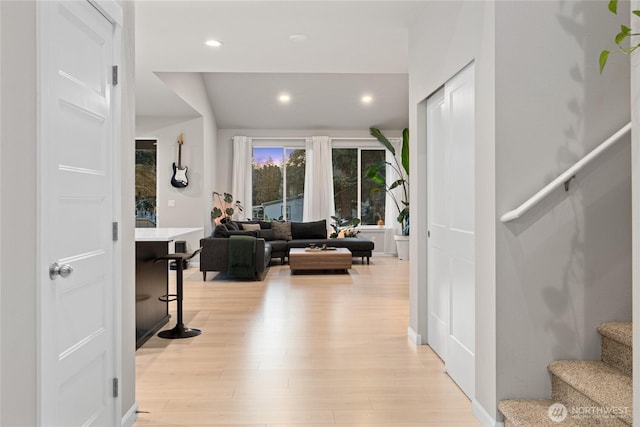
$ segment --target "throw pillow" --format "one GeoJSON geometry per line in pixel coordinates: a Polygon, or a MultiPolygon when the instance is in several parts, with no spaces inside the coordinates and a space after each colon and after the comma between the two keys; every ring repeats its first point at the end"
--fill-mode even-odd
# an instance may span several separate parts
{"type": "Polygon", "coordinates": [[[293,239],[327,239],[327,233],[326,220],[319,220],[321,221],[305,222],[291,222],[291,231],[293,239]]]}
{"type": "Polygon", "coordinates": [[[271,221],[271,228],[274,232],[274,240],[285,240],[287,241],[292,240],[291,227],[291,223],[287,222],[281,222],[271,221]]]}
{"type": "Polygon", "coordinates": [[[224,223],[224,224],[229,231],[237,231],[240,229],[236,223],[232,221],[228,221],[224,223]]]}
{"type": "Polygon", "coordinates": [[[243,230],[247,230],[254,231],[260,230],[261,228],[259,224],[255,224],[243,223],[241,225],[243,230]]]}
{"type": "Polygon", "coordinates": [[[213,237],[222,238],[228,238],[229,236],[229,231],[225,225],[224,224],[220,224],[215,227],[215,228],[213,232],[213,237]]]}

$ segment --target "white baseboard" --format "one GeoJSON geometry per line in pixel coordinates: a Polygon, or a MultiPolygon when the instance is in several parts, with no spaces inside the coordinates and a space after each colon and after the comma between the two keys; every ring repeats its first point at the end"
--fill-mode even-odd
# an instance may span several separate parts
{"type": "Polygon", "coordinates": [[[137,414],[138,406],[135,402],[122,418],[121,422],[121,426],[124,427],[132,427],[135,422],[137,419],[137,414]]]}
{"type": "Polygon", "coordinates": [[[408,328],[408,336],[411,341],[418,345],[422,345],[425,344],[422,340],[422,336],[415,331],[410,325],[408,328]]]}
{"type": "Polygon", "coordinates": [[[481,405],[474,399],[472,403],[472,412],[474,415],[480,422],[483,427],[504,427],[504,423],[496,421],[484,408],[482,405],[481,405]]]}

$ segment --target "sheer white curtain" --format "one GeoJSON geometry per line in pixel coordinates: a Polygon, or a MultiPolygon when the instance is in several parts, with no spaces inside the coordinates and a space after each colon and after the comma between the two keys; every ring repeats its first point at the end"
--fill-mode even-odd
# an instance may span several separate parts
{"type": "Polygon", "coordinates": [[[234,219],[243,219],[252,218],[252,138],[244,136],[233,136],[233,147],[232,194],[235,200],[240,201],[244,208],[244,212],[240,213],[234,213],[234,219]]]}
{"type": "Polygon", "coordinates": [[[327,219],[327,227],[331,222],[331,216],[335,214],[333,183],[332,150],[331,139],[327,136],[314,136],[306,140],[305,193],[303,211],[303,221],[314,221],[323,219],[327,219]]]}

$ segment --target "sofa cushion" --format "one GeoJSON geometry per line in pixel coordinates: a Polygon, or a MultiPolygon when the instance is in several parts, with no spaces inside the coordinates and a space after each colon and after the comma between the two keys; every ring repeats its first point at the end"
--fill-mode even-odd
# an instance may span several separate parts
{"type": "Polygon", "coordinates": [[[260,230],[261,228],[259,224],[241,223],[241,226],[243,230],[247,230],[251,231],[255,230],[256,231],[260,230]]]}
{"type": "Polygon", "coordinates": [[[265,241],[271,241],[275,240],[275,235],[274,230],[270,229],[262,229],[258,230],[258,237],[265,239],[265,241]]]}
{"type": "Polygon", "coordinates": [[[275,241],[270,241],[269,243],[272,249],[272,256],[278,257],[282,256],[286,256],[288,252],[288,242],[283,240],[273,240],[275,241]]]}
{"type": "Polygon", "coordinates": [[[254,230],[229,230],[224,224],[220,224],[216,226],[213,232],[213,237],[218,238],[228,238],[232,235],[240,235],[257,237],[258,231],[254,230]]]}
{"type": "Polygon", "coordinates": [[[293,240],[302,239],[327,239],[327,233],[326,220],[319,220],[321,221],[303,222],[291,222],[291,232],[293,240]]]}
{"type": "Polygon", "coordinates": [[[372,251],[375,246],[372,240],[364,238],[344,238],[342,239],[300,239],[287,242],[289,248],[303,248],[308,246],[312,243],[319,247],[325,244],[329,247],[334,247],[347,248],[354,252],[372,251]]]}
{"type": "Polygon", "coordinates": [[[292,240],[291,226],[291,222],[283,222],[271,221],[271,228],[274,232],[274,239],[279,240],[283,240],[287,241],[292,240]]]}

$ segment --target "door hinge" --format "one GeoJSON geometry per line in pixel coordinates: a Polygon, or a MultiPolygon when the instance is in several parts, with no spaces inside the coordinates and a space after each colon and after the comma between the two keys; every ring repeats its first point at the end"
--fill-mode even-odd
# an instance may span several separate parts
{"type": "Polygon", "coordinates": [[[112,69],[112,82],[113,86],[117,86],[118,84],[118,66],[113,66],[112,69]]]}
{"type": "Polygon", "coordinates": [[[115,398],[119,397],[119,382],[118,378],[113,378],[113,397],[115,398]]]}
{"type": "Polygon", "coordinates": [[[118,222],[113,222],[112,225],[112,238],[114,242],[117,241],[118,241],[118,237],[119,235],[118,231],[119,225],[118,227],[118,222]]]}

